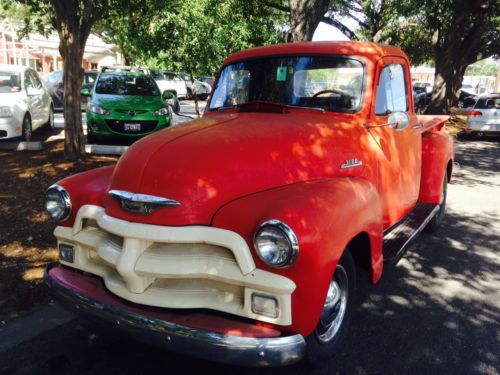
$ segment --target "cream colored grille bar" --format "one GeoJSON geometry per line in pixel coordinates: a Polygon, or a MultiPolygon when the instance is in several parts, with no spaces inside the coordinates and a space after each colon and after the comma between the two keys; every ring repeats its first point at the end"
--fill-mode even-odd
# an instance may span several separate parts
{"type": "Polygon", "coordinates": [[[75,247],[75,263],[61,263],[102,277],[108,290],[129,301],[152,306],[172,308],[207,308],[282,325],[291,325],[291,295],[295,289],[295,284],[287,278],[256,268],[250,251],[244,239],[236,233],[223,229],[201,226],[169,227],[128,222],[108,216],[102,207],[85,204],[78,212],[73,228],[57,227],[54,233],[60,243],[69,244],[75,247]],[[280,312],[276,319],[252,313],[251,298],[253,292],[277,298],[280,312]]]}

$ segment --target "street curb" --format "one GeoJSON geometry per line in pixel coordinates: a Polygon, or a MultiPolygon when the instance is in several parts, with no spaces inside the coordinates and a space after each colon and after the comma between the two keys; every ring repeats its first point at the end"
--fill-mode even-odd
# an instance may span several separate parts
{"type": "Polygon", "coordinates": [[[130,147],[128,146],[124,146],[106,145],[88,144],[86,145],[85,146],[85,152],[88,153],[102,155],[120,155],[124,153],[130,147]]]}
{"type": "Polygon", "coordinates": [[[21,151],[39,151],[43,149],[42,142],[38,141],[34,141],[28,142],[20,141],[22,142],[1,142],[0,145],[0,150],[21,151]]]}

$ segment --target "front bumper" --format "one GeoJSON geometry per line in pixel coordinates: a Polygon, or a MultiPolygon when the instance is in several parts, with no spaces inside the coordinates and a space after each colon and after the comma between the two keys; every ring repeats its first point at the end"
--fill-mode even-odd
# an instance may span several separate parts
{"type": "MultiPolygon", "coordinates": [[[[298,362],[303,358],[306,347],[305,341],[302,335],[276,336],[276,332],[272,329],[220,318],[212,326],[212,330],[190,327],[181,323],[188,323],[190,319],[178,320],[181,315],[152,309],[146,310],[138,305],[131,304],[121,300],[106,291],[103,285],[91,277],[60,266],[55,262],[46,267],[45,280],[55,298],[68,308],[86,316],[107,322],[138,339],[173,351],[208,360],[248,366],[283,366],[298,362]],[[252,331],[249,327],[257,329],[252,331]],[[267,333],[271,337],[265,337],[267,333]]],[[[208,316],[191,319],[191,326],[198,324],[210,325],[210,316],[208,316]]]]}
{"type": "Polygon", "coordinates": [[[13,117],[8,117],[6,118],[0,118],[0,139],[4,139],[17,137],[22,135],[22,129],[20,124],[16,124],[16,119],[13,117]]]}
{"type": "Polygon", "coordinates": [[[87,130],[89,134],[99,137],[117,137],[131,139],[143,137],[170,126],[172,118],[172,115],[162,116],[144,116],[130,117],[126,115],[113,113],[106,115],[93,114],[88,110],[86,111],[87,121],[87,130]],[[141,124],[143,128],[139,131],[128,131],[123,128],[125,123],[141,124]]]}

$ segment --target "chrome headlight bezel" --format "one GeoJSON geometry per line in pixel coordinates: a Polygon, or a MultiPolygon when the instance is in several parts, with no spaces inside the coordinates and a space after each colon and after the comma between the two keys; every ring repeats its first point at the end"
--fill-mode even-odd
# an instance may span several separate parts
{"type": "Polygon", "coordinates": [[[70,197],[68,192],[60,185],[54,184],[47,189],[46,194],[46,207],[47,211],[52,219],[56,221],[64,222],[70,217],[72,210],[72,206],[70,197]],[[59,204],[59,210],[60,214],[54,215],[57,209],[49,207],[49,202],[57,202],[54,204],[59,204]],[[51,196],[53,193],[57,198],[51,196]]]}
{"type": "Polygon", "coordinates": [[[154,115],[157,116],[166,116],[170,115],[170,111],[168,107],[163,107],[154,112],[154,115]]]}
{"type": "Polygon", "coordinates": [[[253,240],[255,250],[259,258],[267,265],[274,268],[285,268],[291,266],[297,259],[299,252],[299,243],[296,235],[292,229],[286,224],[277,219],[273,219],[262,223],[256,231],[253,240]],[[285,253],[277,248],[273,250],[274,256],[270,257],[269,250],[263,250],[262,237],[263,235],[270,236],[272,231],[274,236],[281,236],[280,240],[283,240],[288,245],[285,253]],[[281,252],[281,254],[276,254],[277,252],[281,252]]]}
{"type": "Polygon", "coordinates": [[[96,114],[105,115],[109,114],[109,111],[97,104],[88,102],[88,108],[90,112],[96,114]]]}

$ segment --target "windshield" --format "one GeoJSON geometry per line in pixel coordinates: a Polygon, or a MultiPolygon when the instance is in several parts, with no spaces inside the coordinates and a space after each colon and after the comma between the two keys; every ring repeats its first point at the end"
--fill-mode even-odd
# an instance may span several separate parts
{"type": "Polygon", "coordinates": [[[160,95],[159,91],[154,81],[150,77],[143,74],[120,72],[102,72],[96,84],[95,92],[98,94],[123,95],[138,96],[156,96],[160,95]]]}
{"type": "Polygon", "coordinates": [[[222,70],[209,107],[212,110],[236,106],[255,101],[261,101],[293,106],[321,108],[327,111],[340,112],[354,112],[360,107],[363,88],[363,66],[359,61],[349,58],[333,56],[284,56],[249,60],[228,65],[222,70]]]}
{"type": "Polygon", "coordinates": [[[0,71],[0,93],[8,93],[17,92],[21,91],[21,78],[20,73],[16,72],[8,71],[0,71]]]}

